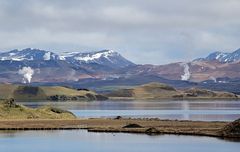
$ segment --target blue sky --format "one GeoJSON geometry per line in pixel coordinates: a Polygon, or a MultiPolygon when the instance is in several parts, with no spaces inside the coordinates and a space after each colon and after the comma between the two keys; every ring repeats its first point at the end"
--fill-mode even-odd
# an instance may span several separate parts
{"type": "Polygon", "coordinates": [[[69,51],[79,51],[83,52],[90,51],[95,51],[105,49],[112,49],[117,51],[127,58],[137,63],[143,64],[147,63],[156,64],[162,64],[179,61],[188,61],[198,57],[203,57],[214,51],[223,51],[230,52],[239,48],[240,36],[240,21],[239,17],[240,11],[240,0],[11,0],[0,0],[0,50],[3,51],[19,48],[18,49],[29,47],[44,49],[56,52],[69,51]]]}

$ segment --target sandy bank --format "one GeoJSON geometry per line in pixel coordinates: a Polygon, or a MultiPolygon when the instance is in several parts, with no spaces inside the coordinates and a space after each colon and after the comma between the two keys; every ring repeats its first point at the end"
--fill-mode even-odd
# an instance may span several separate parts
{"type": "Polygon", "coordinates": [[[189,135],[208,136],[224,138],[229,138],[233,137],[236,138],[240,138],[240,134],[230,134],[222,133],[222,129],[229,123],[225,122],[213,122],[191,121],[165,120],[153,119],[111,119],[96,118],[92,119],[84,119],[62,120],[0,120],[0,130],[57,130],[64,129],[62,130],[69,129],[86,129],[92,132],[115,132],[138,133],[149,134],[151,135],[166,134],[189,135]]]}

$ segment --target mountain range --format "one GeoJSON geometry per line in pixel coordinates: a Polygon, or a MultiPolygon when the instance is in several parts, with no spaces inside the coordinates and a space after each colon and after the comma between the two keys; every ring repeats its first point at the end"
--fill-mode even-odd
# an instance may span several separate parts
{"type": "Polygon", "coordinates": [[[161,77],[166,79],[175,80],[181,80],[195,82],[199,82],[208,81],[208,80],[220,83],[225,83],[225,81],[220,81],[224,78],[227,79],[231,79],[240,78],[240,49],[239,49],[231,53],[215,52],[210,54],[204,58],[198,58],[193,60],[189,62],[179,62],[171,63],[163,65],[152,65],[148,64],[142,65],[137,65],[125,68],[120,70],[118,74],[133,75],[152,75],[161,77]]]}
{"type": "Polygon", "coordinates": [[[194,61],[218,61],[222,63],[231,63],[237,61],[239,61],[240,59],[240,49],[237,50],[231,53],[219,52],[214,52],[210,54],[205,58],[199,58],[194,61]]]}
{"type": "Polygon", "coordinates": [[[72,83],[85,84],[111,84],[115,83],[121,85],[146,83],[152,80],[165,81],[171,84],[182,86],[187,80],[190,84],[201,83],[203,84],[211,82],[216,83],[226,83],[231,80],[240,78],[240,49],[237,50],[231,53],[217,52],[212,53],[204,58],[198,58],[189,62],[179,62],[162,65],[158,65],[144,64],[145,65],[136,64],[130,61],[117,52],[112,50],[105,50],[94,52],[83,53],[79,52],[64,52],[59,54],[49,51],[41,50],[39,49],[27,48],[22,50],[17,50],[17,49],[6,52],[0,53],[0,82],[5,83],[19,83],[23,82],[25,83],[29,82],[38,83],[72,83]]]}
{"type": "Polygon", "coordinates": [[[73,52],[65,52],[61,54],[57,54],[52,52],[38,49],[27,48],[22,50],[13,50],[8,52],[0,53],[0,82],[21,82],[24,77],[29,75],[29,69],[33,70],[32,78],[30,81],[32,80],[36,82],[56,82],[73,81],[77,81],[81,79],[90,78],[104,78],[106,74],[110,71],[114,71],[127,66],[131,66],[136,65],[123,57],[117,52],[110,50],[104,50],[96,52],[85,53],[73,52]],[[25,67],[25,73],[19,75],[19,70],[25,67]]]}

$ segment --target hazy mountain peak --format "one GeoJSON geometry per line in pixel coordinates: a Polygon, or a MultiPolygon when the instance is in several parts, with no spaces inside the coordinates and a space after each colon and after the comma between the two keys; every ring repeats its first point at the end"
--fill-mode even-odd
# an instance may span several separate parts
{"type": "Polygon", "coordinates": [[[218,52],[214,52],[210,54],[205,58],[199,58],[193,61],[218,61],[224,63],[229,63],[237,61],[240,61],[240,49],[237,50],[231,53],[222,52],[216,51],[218,52]]]}
{"type": "Polygon", "coordinates": [[[52,52],[38,49],[30,48],[25,48],[27,49],[17,50],[17,49],[7,52],[0,53],[0,60],[4,61],[5,60],[18,61],[35,60],[58,60],[61,58],[58,55],[52,52]]]}

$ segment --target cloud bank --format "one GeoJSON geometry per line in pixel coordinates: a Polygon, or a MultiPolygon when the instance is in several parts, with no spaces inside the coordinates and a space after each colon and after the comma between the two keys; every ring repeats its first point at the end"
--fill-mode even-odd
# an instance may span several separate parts
{"type": "Polygon", "coordinates": [[[89,51],[105,49],[113,49],[123,54],[124,56],[137,63],[146,63],[161,64],[176,61],[190,60],[196,57],[207,55],[210,51],[232,51],[240,47],[239,43],[240,39],[240,22],[239,18],[240,10],[240,0],[180,0],[110,0],[45,0],[16,0],[12,1],[6,0],[0,0],[0,51],[18,48],[34,47],[51,51],[89,51]]]}

